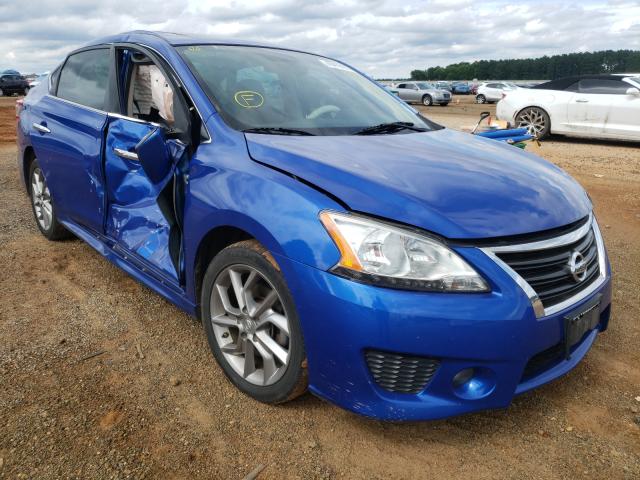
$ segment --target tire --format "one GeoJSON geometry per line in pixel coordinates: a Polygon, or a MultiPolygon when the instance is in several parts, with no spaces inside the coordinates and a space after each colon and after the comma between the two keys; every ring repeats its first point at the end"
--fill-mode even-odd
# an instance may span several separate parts
{"type": "Polygon", "coordinates": [[[294,301],[276,262],[266,249],[253,239],[234,244],[222,250],[210,263],[204,276],[201,297],[201,317],[212,353],[228,379],[242,392],[263,403],[276,404],[292,400],[307,390],[307,375],[306,356],[301,328],[294,301]]]}
{"type": "Polygon", "coordinates": [[[543,139],[549,136],[550,132],[550,124],[551,124],[549,116],[543,109],[536,107],[526,107],[519,112],[516,116],[515,124],[516,128],[526,128],[530,134],[535,136],[539,139],[543,139]]]}
{"type": "Polygon", "coordinates": [[[59,222],[56,213],[56,209],[52,199],[43,173],[36,158],[31,163],[29,171],[29,182],[28,186],[32,209],[36,223],[41,233],[50,241],[56,241],[66,239],[72,236],[59,222]]]}
{"type": "Polygon", "coordinates": [[[430,106],[433,104],[433,100],[431,96],[427,94],[422,97],[422,104],[426,106],[430,106]]]}
{"type": "Polygon", "coordinates": [[[442,107],[444,107],[448,106],[448,101],[447,103],[444,103],[438,104],[442,107]]]}
{"type": "Polygon", "coordinates": [[[483,104],[487,103],[486,97],[484,95],[480,94],[476,96],[476,103],[479,104],[483,104]]]}

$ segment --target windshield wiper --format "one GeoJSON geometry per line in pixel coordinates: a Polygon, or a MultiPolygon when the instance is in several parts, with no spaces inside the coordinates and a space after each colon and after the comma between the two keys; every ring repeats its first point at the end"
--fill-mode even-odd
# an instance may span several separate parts
{"type": "Polygon", "coordinates": [[[278,127],[258,127],[256,128],[251,128],[243,130],[244,133],[257,133],[279,135],[299,135],[310,136],[314,135],[313,133],[303,130],[294,129],[278,127]]]}
{"type": "Polygon", "coordinates": [[[411,122],[390,122],[388,123],[384,123],[365,128],[354,133],[356,135],[368,135],[382,133],[391,133],[396,132],[402,130],[411,130],[421,132],[427,131],[427,129],[415,126],[415,124],[411,122]]]}

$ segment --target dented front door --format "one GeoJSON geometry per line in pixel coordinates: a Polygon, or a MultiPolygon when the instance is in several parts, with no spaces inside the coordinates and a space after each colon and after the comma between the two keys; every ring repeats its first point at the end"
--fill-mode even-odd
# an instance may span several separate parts
{"type": "Polygon", "coordinates": [[[152,273],[175,280],[180,280],[180,262],[182,247],[181,235],[175,211],[174,192],[176,166],[182,159],[184,148],[179,142],[168,140],[166,159],[149,149],[140,148],[138,152],[136,147],[147,137],[157,132],[158,126],[150,123],[117,117],[110,117],[106,141],[105,162],[106,186],[108,201],[105,229],[107,236],[114,240],[119,248],[130,254],[149,269],[152,273]],[[158,170],[165,172],[161,175],[149,175],[142,166],[143,159],[148,165],[155,161],[169,161],[167,168],[158,170]]]}

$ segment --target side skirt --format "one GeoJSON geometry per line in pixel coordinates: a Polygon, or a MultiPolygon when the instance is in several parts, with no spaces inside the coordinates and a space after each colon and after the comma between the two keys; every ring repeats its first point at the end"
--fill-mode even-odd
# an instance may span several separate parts
{"type": "Polygon", "coordinates": [[[163,279],[148,268],[142,265],[142,262],[127,254],[123,249],[118,247],[114,242],[103,236],[92,232],[68,220],[61,221],[62,224],[75,235],[84,241],[111,262],[125,271],[135,279],[154,291],[193,317],[197,315],[196,305],[187,298],[183,289],[173,281],[167,279],[163,279]]]}

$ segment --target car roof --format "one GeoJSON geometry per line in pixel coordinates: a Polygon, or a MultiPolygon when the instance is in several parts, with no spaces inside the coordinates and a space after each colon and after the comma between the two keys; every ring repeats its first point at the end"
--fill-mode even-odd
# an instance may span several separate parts
{"type": "Polygon", "coordinates": [[[136,30],[134,31],[124,32],[109,36],[100,38],[90,42],[86,46],[91,46],[104,44],[121,42],[142,43],[162,43],[173,46],[178,46],[200,44],[227,45],[245,45],[267,47],[282,48],[247,40],[218,39],[210,37],[195,36],[171,32],[136,30]]]}
{"type": "Polygon", "coordinates": [[[592,74],[590,75],[579,75],[564,77],[537,85],[531,88],[535,89],[558,90],[563,90],[565,89],[577,81],[584,79],[607,80],[621,81],[625,76],[610,74],[592,74]]]}

